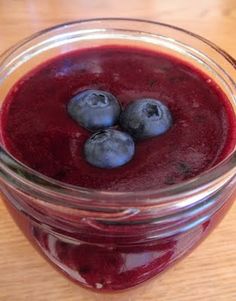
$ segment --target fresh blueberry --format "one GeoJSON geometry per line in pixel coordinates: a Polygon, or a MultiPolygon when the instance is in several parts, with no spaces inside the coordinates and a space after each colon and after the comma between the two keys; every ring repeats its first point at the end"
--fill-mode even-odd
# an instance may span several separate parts
{"type": "Polygon", "coordinates": [[[86,90],[74,96],[70,101],[68,105],[68,112],[71,117],[78,123],[82,126],[92,131],[106,128],[115,125],[118,121],[121,109],[119,104],[116,98],[110,93],[104,91],[98,90],[86,90]]]}
{"type": "Polygon", "coordinates": [[[140,99],[129,104],[125,109],[121,115],[120,122],[121,126],[135,138],[140,139],[157,136],[162,134],[166,132],[170,128],[172,124],[172,117],[170,112],[168,108],[161,102],[157,100],[149,98],[144,99],[140,99]]]}
{"type": "Polygon", "coordinates": [[[113,129],[105,129],[107,130],[102,130],[93,134],[86,142],[84,147],[84,151],[86,159],[90,164],[101,168],[105,168],[109,169],[121,166],[125,164],[131,160],[134,154],[135,150],[135,146],[134,142],[132,138],[129,134],[113,129]]]}

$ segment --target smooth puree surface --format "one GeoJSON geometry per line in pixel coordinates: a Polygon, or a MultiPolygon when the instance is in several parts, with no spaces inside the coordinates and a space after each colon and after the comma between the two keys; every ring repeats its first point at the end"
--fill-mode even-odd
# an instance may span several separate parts
{"type": "Polygon", "coordinates": [[[47,176],[63,182],[88,188],[117,191],[135,191],[160,188],[180,182],[198,175],[216,164],[225,157],[230,150],[233,133],[233,116],[232,109],[225,95],[213,81],[192,66],[174,57],[145,49],[125,46],[103,46],[94,48],[79,50],[58,56],[42,64],[24,76],[10,91],[3,105],[1,115],[1,132],[4,145],[11,154],[26,165],[47,176]],[[87,89],[99,89],[110,92],[117,97],[124,109],[129,102],[142,98],[150,97],[161,101],[170,108],[173,119],[173,126],[164,134],[157,137],[136,142],[136,150],[134,158],[127,164],[121,167],[108,170],[95,167],[85,161],[83,150],[85,141],[92,133],[77,124],[68,114],[67,107],[69,100],[77,93],[87,89]]]}

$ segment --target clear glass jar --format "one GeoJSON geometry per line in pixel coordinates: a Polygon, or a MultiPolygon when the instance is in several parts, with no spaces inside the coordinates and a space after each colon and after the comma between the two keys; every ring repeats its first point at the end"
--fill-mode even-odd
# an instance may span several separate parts
{"type": "MultiPolygon", "coordinates": [[[[64,184],[46,177],[28,168],[16,160],[1,146],[0,153],[0,186],[3,198],[13,218],[25,235],[42,255],[60,271],[81,286],[100,292],[117,292],[137,285],[160,274],[190,252],[213,230],[223,217],[234,200],[236,164],[235,141],[232,141],[233,151],[218,165],[195,178],[178,185],[174,185],[164,189],[134,192],[108,192],[91,190],[64,184]]],[[[137,45],[172,54],[189,62],[205,73],[219,85],[236,111],[236,77],[235,62],[230,56],[210,42],[184,30],[163,24],[139,20],[119,19],[99,19],[74,22],[57,26],[36,34],[13,47],[0,57],[0,99],[3,100],[14,83],[26,73],[37,65],[54,56],[74,49],[113,44],[137,45]]]]}

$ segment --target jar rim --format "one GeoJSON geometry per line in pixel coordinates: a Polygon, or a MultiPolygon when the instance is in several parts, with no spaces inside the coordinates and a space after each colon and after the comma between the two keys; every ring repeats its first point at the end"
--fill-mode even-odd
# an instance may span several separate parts
{"type": "MultiPolygon", "coordinates": [[[[210,169],[191,179],[178,184],[174,184],[164,188],[139,191],[106,191],[86,188],[68,184],[58,181],[43,175],[36,171],[28,167],[16,159],[3,148],[5,147],[0,147],[0,176],[8,182],[12,181],[19,182],[23,185],[30,186],[43,192],[57,194],[57,197],[61,195],[71,197],[76,197],[82,200],[96,199],[97,203],[101,200],[106,201],[115,200],[117,204],[126,202],[127,198],[132,198],[136,204],[155,204],[161,202],[166,202],[170,203],[174,200],[176,195],[180,196],[198,191],[200,187],[208,187],[219,180],[232,178],[236,173],[236,151],[234,150],[231,155],[210,169]]],[[[75,25],[96,22],[133,22],[149,24],[163,27],[175,30],[183,33],[199,40],[215,51],[220,55],[232,66],[236,69],[236,62],[230,55],[210,41],[202,37],[187,30],[168,24],[141,19],[123,18],[95,18],[93,19],[84,19],[61,24],[42,30],[19,42],[3,53],[0,57],[0,64],[9,56],[29,42],[39,37],[62,28],[67,28],[75,25]]],[[[233,85],[236,93],[236,82],[227,74],[229,79],[233,85]]],[[[56,199],[53,203],[57,204],[56,199]]]]}

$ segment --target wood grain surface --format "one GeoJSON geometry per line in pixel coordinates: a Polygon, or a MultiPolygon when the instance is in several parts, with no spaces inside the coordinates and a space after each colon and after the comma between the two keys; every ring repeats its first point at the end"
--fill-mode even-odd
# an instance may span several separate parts
{"type": "MultiPolygon", "coordinates": [[[[222,47],[233,56],[236,57],[236,0],[200,0],[196,1],[184,0],[89,0],[0,0],[0,52],[2,52],[17,41],[41,29],[63,22],[84,18],[116,16],[121,17],[133,17],[149,19],[168,23],[185,28],[206,37],[222,47]]],[[[148,289],[140,289],[130,299],[124,295],[114,297],[115,300],[179,301],[236,301],[236,205],[234,205],[225,219],[209,238],[185,260],[151,283],[148,289]]],[[[11,219],[1,201],[0,203],[0,301],[71,301],[114,300],[111,296],[101,297],[85,293],[60,275],[42,259],[24,238],[11,219]]]]}

